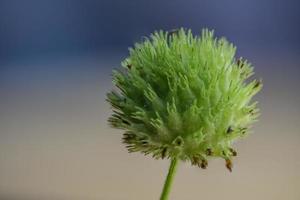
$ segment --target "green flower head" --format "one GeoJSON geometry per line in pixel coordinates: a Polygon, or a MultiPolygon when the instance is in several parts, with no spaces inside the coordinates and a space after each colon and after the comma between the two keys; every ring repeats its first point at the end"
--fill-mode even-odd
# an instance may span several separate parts
{"type": "Polygon", "coordinates": [[[118,89],[107,94],[107,99],[113,107],[114,114],[110,117],[109,122],[113,127],[126,130],[122,139],[127,145],[129,152],[140,152],[151,155],[155,158],[177,158],[184,161],[190,161],[192,165],[197,165],[202,168],[206,168],[210,157],[220,157],[225,159],[226,167],[231,171],[232,164],[231,159],[238,153],[231,147],[234,141],[245,136],[252,123],[256,120],[258,113],[255,102],[251,102],[251,98],[262,88],[261,81],[253,80],[249,82],[248,78],[253,74],[253,66],[243,58],[235,59],[236,48],[224,38],[218,39],[214,37],[213,31],[203,30],[201,36],[193,36],[190,30],[181,29],[176,31],[169,32],[159,31],[130,48],[130,55],[122,63],[123,68],[113,72],[113,83],[118,89]]]}

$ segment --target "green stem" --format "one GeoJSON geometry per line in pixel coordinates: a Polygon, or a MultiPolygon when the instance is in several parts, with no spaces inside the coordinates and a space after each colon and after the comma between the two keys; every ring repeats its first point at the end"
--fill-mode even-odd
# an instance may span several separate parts
{"type": "Polygon", "coordinates": [[[175,175],[178,163],[178,159],[177,158],[173,158],[171,161],[169,169],[168,174],[165,181],[163,190],[161,194],[160,200],[168,200],[169,195],[171,187],[174,177],[174,175],[175,175]]]}

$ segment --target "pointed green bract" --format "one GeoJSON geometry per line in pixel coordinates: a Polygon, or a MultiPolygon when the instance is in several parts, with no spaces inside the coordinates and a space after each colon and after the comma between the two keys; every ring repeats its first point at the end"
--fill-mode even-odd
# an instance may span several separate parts
{"type": "Polygon", "coordinates": [[[219,39],[214,37],[213,31],[203,30],[201,36],[194,36],[190,30],[181,29],[172,33],[160,31],[154,33],[148,38],[130,48],[130,55],[122,63],[123,69],[113,71],[113,82],[117,89],[107,94],[107,99],[113,107],[114,113],[108,120],[113,127],[125,130],[123,140],[130,152],[140,152],[151,155],[156,158],[177,158],[190,161],[193,165],[197,165],[202,168],[206,168],[208,157],[220,157],[225,159],[227,168],[231,170],[231,158],[236,155],[236,151],[232,149],[232,144],[235,140],[245,136],[251,125],[256,119],[259,113],[255,102],[251,102],[251,98],[262,88],[261,82],[256,80],[251,81],[247,80],[253,73],[253,68],[250,63],[243,59],[235,59],[236,47],[223,38],[219,39]]]}

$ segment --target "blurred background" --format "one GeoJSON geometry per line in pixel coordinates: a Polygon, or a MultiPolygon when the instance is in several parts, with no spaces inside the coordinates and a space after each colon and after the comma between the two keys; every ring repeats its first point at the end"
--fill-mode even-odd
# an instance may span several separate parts
{"type": "Polygon", "coordinates": [[[225,169],[223,160],[212,160],[207,170],[201,170],[184,163],[180,165],[171,194],[171,200],[218,199],[227,200],[251,200],[255,199],[272,200],[300,200],[300,109],[299,105],[300,99],[299,87],[300,83],[300,1],[286,0],[229,0],[225,1],[203,0],[144,1],[140,0],[0,0],[0,200],[151,200],[159,197],[168,167],[168,161],[157,161],[137,153],[129,155],[121,141],[121,131],[112,129],[107,125],[107,119],[111,112],[104,95],[112,88],[111,79],[111,70],[120,66],[120,61],[128,56],[128,47],[145,36],[158,29],[168,30],[180,27],[191,28],[196,35],[205,27],[215,30],[216,36],[225,36],[238,47],[237,54],[246,58],[255,66],[256,78],[262,77],[264,84],[263,90],[257,97],[262,114],[259,122],[255,124],[253,133],[247,139],[237,143],[238,156],[234,161],[234,169],[231,174],[225,169]]]}

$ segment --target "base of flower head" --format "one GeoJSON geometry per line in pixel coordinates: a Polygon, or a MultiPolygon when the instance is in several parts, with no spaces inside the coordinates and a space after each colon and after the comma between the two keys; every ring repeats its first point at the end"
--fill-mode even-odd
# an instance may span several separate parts
{"type": "Polygon", "coordinates": [[[231,173],[233,165],[232,162],[232,157],[237,156],[237,151],[230,147],[221,149],[206,148],[201,155],[201,153],[189,153],[185,152],[184,141],[181,137],[176,137],[170,145],[158,145],[150,141],[150,138],[147,136],[138,136],[133,133],[128,132],[123,135],[123,142],[128,145],[126,146],[129,152],[140,152],[146,155],[151,154],[153,158],[158,159],[163,159],[167,158],[168,159],[172,158],[177,157],[183,161],[190,160],[191,164],[200,168],[205,169],[208,167],[208,162],[209,158],[214,157],[222,157],[225,161],[225,166],[231,173]]]}

